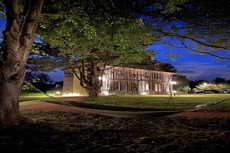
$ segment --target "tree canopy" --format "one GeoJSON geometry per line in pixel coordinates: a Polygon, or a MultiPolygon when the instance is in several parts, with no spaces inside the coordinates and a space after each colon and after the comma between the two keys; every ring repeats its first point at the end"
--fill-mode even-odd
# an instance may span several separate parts
{"type": "MultiPolygon", "coordinates": [[[[126,44],[122,49],[137,48],[137,46],[128,46],[126,45],[132,41],[129,39],[122,39],[113,42],[115,36],[119,37],[128,38],[138,35],[138,32],[130,34],[128,31],[136,32],[135,26],[141,25],[148,26],[150,33],[153,36],[150,41],[157,42],[157,41],[170,46],[168,49],[175,47],[179,50],[182,49],[187,49],[200,54],[208,54],[217,58],[229,60],[230,58],[228,55],[229,50],[228,32],[229,34],[229,2],[225,0],[218,1],[212,0],[207,2],[206,0],[172,0],[168,1],[164,0],[156,0],[152,1],[148,0],[138,0],[132,1],[128,0],[124,1],[118,0],[110,0],[105,2],[93,0],[76,2],[72,0],[61,1],[54,1],[50,0],[45,2],[43,9],[42,17],[40,21],[38,34],[45,43],[49,43],[52,48],[57,47],[65,53],[71,54],[76,51],[75,47],[76,43],[79,45],[77,51],[78,54],[84,54],[85,50],[92,47],[106,47],[114,49],[111,44],[112,43],[118,43],[118,46],[126,44]],[[116,34],[110,37],[107,37],[117,31],[119,28],[120,34],[116,34]],[[88,42],[83,45],[79,42],[88,42]],[[226,51],[224,55],[220,54],[224,52],[226,51]],[[126,30],[128,34],[124,34],[126,30]],[[103,44],[99,43],[101,42],[106,42],[103,44]]],[[[148,45],[150,36],[147,40],[143,34],[144,39],[141,41],[145,41],[148,45]]],[[[26,1],[21,1],[23,5],[26,1]]],[[[136,54],[140,52],[132,52],[136,54]]],[[[140,55],[136,57],[139,59],[140,55]]]]}
{"type": "Polygon", "coordinates": [[[78,57],[80,57],[94,48],[111,50],[121,54],[119,58],[126,62],[128,61],[139,60],[143,57],[142,54],[146,47],[159,36],[153,31],[154,36],[149,34],[152,30],[152,25],[147,24],[145,21],[145,15],[150,12],[155,15],[154,18],[159,18],[162,8],[166,13],[176,9],[176,4],[180,4],[184,2],[183,0],[177,1],[151,1],[147,0],[143,1],[138,0],[130,1],[111,0],[105,2],[92,0],[88,1],[78,1],[68,0],[66,1],[46,1],[44,5],[40,26],[37,33],[41,37],[44,44],[48,44],[52,48],[58,48],[61,52],[61,54],[70,55],[74,54],[78,57]],[[163,9],[162,5],[167,6],[163,9]]]}
{"type": "MultiPolygon", "coordinates": [[[[5,13],[6,20],[6,24],[3,33],[3,40],[1,44],[0,77],[0,121],[6,124],[17,123],[19,118],[19,95],[25,74],[25,69],[30,52],[31,51],[37,27],[39,27],[36,40],[38,44],[34,50],[38,52],[42,50],[44,55],[58,55],[68,61],[75,61],[83,58],[94,49],[116,52],[119,56],[118,62],[140,61],[146,55],[145,48],[152,42],[158,40],[165,42],[161,39],[163,35],[169,38],[176,38],[184,47],[199,53],[209,54],[220,59],[230,59],[228,53],[225,57],[217,55],[221,50],[229,51],[229,43],[228,39],[229,27],[230,2],[223,0],[218,1],[212,0],[208,1],[204,0],[125,0],[110,0],[106,1],[98,0],[84,0],[80,1],[68,0],[46,0],[43,5],[43,0],[0,0],[1,12],[5,13]],[[42,7],[43,7],[41,18],[39,19],[42,7]]],[[[169,41],[169,45],[175,45],[169,41]]],[[[34,63],[29,64],[34,65],[34,63]]]]}
{"type": "Polygon", "coordinates": [[[154,26],[160,34],[165,37],[161,37],[158,42],[160,42],[170,47],[168,49],[172,48],[176,48],[178,51],[183,49],[192,51],[193,53],[204,54],[210,55],[220,60],[230,60],[229,51],[230,53],[229,34],[229,30],[230,22],[229,18],[230,10],[230,1],[222,0],[219,1],[213,0],[208,1],[204,0],[187,0],[184,4],[178,5],[179,9],[170,14],[163,14],[166,16],[158,19],[162,22],[157,22],[153,21],[154,26]]]}
{"type": "Polygon", "coordinates": [[[149,33],[147,26],[143,23],[141,19],[131,15],[133,12],[129,12],[132,6],[128,1],[124,5],[130,4],[126,11],[118,11],[120,8],[117,3],[122,1],[114,1],[114,6],[112,3],[92,1],[85,3],[69,0],[65,1],[65,5],[59,4],[59,6],[55,3],[49,5],[45,5],[37,33],[41,38],[44,45],[48,44],[50,48],[54,48],[60,51],[58,56],[69,56],[71,60],[84,58],[92,49],[105,50],[112,51],[119,55],[119,60],[124,62],[133,61],[140,61],[146,53],[145,52],[145,48],[153,41],[153,37],[149,33]],[[61,7],[62,12],[57,12],[56,7],[61,7]],[[89,10],[90,7],[93,10],[89,10]],[[112,15],[115,13],[116,11],[116,15],[112,15]]]}

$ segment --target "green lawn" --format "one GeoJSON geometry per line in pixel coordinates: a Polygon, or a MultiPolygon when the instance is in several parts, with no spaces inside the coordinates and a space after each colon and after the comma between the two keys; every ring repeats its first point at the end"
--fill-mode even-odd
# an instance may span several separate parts
{"type": "MultiPolygon", "coordinates": [[[[189,94],[187,95],[177,95],[172,97],[171,99],[169,95],[161,95],[141,96],[137,95],[127,96],[109,96],[105,97],[89,98],[85,98],[82,102],[111,106],[127,107],[144,108],[165,109],[191,109],[198,105],[213,102],[219,101],[225,99],[230,98],[230,94],[189,94]]],[[[22,92],[20,96],[20,100],[25,102],[20,102],[20,106],[27,105],[32,105],[42,103],[38,101],[43,98],[50,98],[45,95],[41,93],[35,92],[22,92]]],[[[204,111],[215,111],[230,112],[230,100],[227,100],[227,101],[220,103],[216,105],[207,107],[204,111]]],[[[54,94],[49,94],[49,95],[57,98],[54,94]]],[[[58,98],[63,98],[65,99],[67,97],[63,97],[59,96],[58,98]]]]}
{"type": "MultiPolygon", "coordinates": [[[[48,97],[43,93],[37,92],[35,91],[21,91],[20,96],[21,97],[48,97]]],[[[50,96],[56,96],[55,93],[46,93],[50,96]]]]}
{"type": "Polygon", "coordinates": [[[39,101],[46,98],[50,98],[47,96],[48,95],[52,97],[58,97],[54,94],[56,93],[46,93],[48,94],[46,95],[44,93],[37,92],[33,91],[22,91],[20,94],[19,103],[20,101],[19,105],[22,106],[34,105],[44,103],[44,102],[39,101]]]}
{"type": "MultiPolygon", "coordinates": [[[[147,108],[168,109],[191,109],[198,105],[207,103],[219,101],[225,99],[230,98],[230,94],[195,94],[193,95],[177,95],[172,97],[171,99],[169,95],[163,95],[143,96],[116,96],[98,97],[93,99],[91,98],[86,98],[85,97],[84,102],[111,106],[130,107],[143,108],[147,108]]],[[[205,111],[230,111],[230,100],[225,101],[214,106],[210,106],[205,109],[205,111]]]]}
{"type": "Polygon", "coordinates": [[[19,103],[20,106],[24,106],[35,105],[44,103],[46,102],[42,102],[39,100],[31,100],[27,101],[24,101],[19,103]]]}

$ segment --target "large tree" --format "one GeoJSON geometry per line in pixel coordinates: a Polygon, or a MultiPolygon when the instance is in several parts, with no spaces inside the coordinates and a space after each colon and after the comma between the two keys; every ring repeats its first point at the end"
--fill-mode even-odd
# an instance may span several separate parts
{"type": "Polygon", "coordinates": [[[1,51],[2,55],[0,65],[0,122],[6,125],[9,125],[17,123],[19,119],[19,95],[23,81],[24,81],[25,69],[28,57],[34,41],[35,32],[37,28],[39,16],[41,12],[41,9],[43,4],[43,0],[39,0],[27,1],[22,12],[19,8],[18,0],[4,0],[3,3],[6,9],[6,24],[4,32],[3,31],[4,39],[1,45],[1,51]]]}
{"type": "MultiPolygon", "coordinates": [[[[87,89],[89,96],[96,96],[100,88],[101,84],[98,79],[104,72],[105,65],[109,63],[114,65],[135,62],[141,62],[144,57],[146,57],[146,47],[158,37],[158,35],[151,35],[150,32],[152,25],[146,24],[143,19],[146,11],[156,12],[154,18],[159,18],[160,11],[161,7],[157,9],[158,1],[122,1],[118,0],[102,2],[91,0],[86,3],[72,0],[68,0],[63,4],[52,4],[50,3],[46,5],[40,23],[40,27],[38,30],[38,34],[42,37],[43,45],[48,46],[51,50],[56,49],[58,56],[65,57],[70,61],[73,73],[75,74],[80,81],[81,86],[87,89]],[[107,55],[107,59],[101,56],[103,53],[107,55]],[[151,6],[157,8],[154,10],[150,9],[151,6]],[[100,55],[94,53],[95,51],[100,52],[100,55]],[[53,9],[58,7],[60,10],[53,9]],[[65,9],[67,5],[69,9],[65,9]],[[114,54],[116,58],[113,60],[114,54]],[[126,9],[121,9],[122,7],[126,9]]],[[[171,1],[172,5],[168,8],[173,8],[174,5],[182,2],[171,1]]],[[[69,65],[65,64],[67,70],[69,65]]],[[[49,56],[49,50],[46,50],[49,56]]]]}
{"type": "MultiPolygon", "coordinates": [[[[126,10],[120,10],[119,6],[122,1],[105,2],[91,1],[91,3],[82,3],[78,1],[68,0],[65,5],[71,5],[67,10],[63,10],[62,15],[54,10],[52,10],[53,5],[49,4],[49,8],[45,9],[40,22],[41,27],[38,29],[38,33],[42,38],[43,42],[41,49],[45,48],[43,46],[49,46],[50,49],[56,49],[57,53],[59,57],[64,57],[70,62],[65,64],[65,69],[71,69],[80,81],[81,86],[85,88],[88,92],[90,97],[96,97],[98,94],[101,86],[101,82],[98,76],[102,76],[106,64],[113,63],[113,65],[121,63],[126,63],[132,61],[140,61],[146,54],[145,48],[153,41],[152,37],[148,32],[148,28],[135,13],[133,7],[135,6],[130,2],[125,2],[124,5],[127,5],[126,10]],[[92,10],[84,9],[90,6],[92,10]],[[82,15],[82,19],[78,17],[82,15]],[[102,10],[97,10],[98,7],[102,10]],[[75,7],[79,8],[77,11],[75,7]]],[[[48,49],[46,53],[50,54],[48,49]]],[[[63,5],[60,6],[62,9],[63,5]]]]}
{"type": "MultiPolygon", "coordinates": [[[[137,19],[142,15],[149,15],[145,12],[152,12],[155,18],[161,18],[161,10],[169,13],[177,10],[177,5],[182,3],[186,0],[154,0],[156,1],[148,0],[110,0],[106,1],[90,0],[75,1],[67,0],[60,0],[56,1],[50,0],[45,1],[44,15],[46,18],[50,17],[53,19],[57,18],[56,23],[55,20],[46,20],[44,17],[38,25],[38,22],[39,17],[43,4],[43,0],[4,0],[2,1],[1,11],[6,11],[6,25],[3,34],[3,41],[1,44],[0,80],[0,122],[6,125],[18,123],[19,115],[19,95],[24,78],[26,63],[32,47],[37,26],[47,29],[55,39],[48,39],[49,42],[44,41],[45,44],[51,44],[52,49],[58,47],[59,50],[65,50],[64,55],[72,55],[73,52],[77,53],[74,57],[80,57],[85,54],[86,48],[90,48],[90,51],[95,48],[100,50],[105,48],[104,44],[100,43],[97,45],[88,46],[90,43],[78,43],[79,38],[85,39],[85,42],[92,41],[96,44],[97,40],[97,30],[99,24],[102,30],[100,34],[100,38],[104,39],[108,45],[112,38],[117,37],[122,39],[117,39],[111,44],[121,44],[126,47],[114,46],[121,53],[120,55],[123,59],[138,59],[140,54],[135,54],[143,51],[140,43],[147,43],[139,41],[138,46],[130,40],[133,39],[138,40],[134,33],[142,31],[136,30],[137,24],[141,28],[144,24],[137,19]],[[103,36],[103,32],[109,32],[113,34],[114,30],[120,32],[115,35],[110,35],[114,37],[107,38],[107,34],[103,36]],[[107,31],[102,29],[113,25],[113,21],[116,23],[113,29],[107,31]],[[125,53],[133,48],[131,47],[137,48],[133,52],[133,56],[130,58],[130,54],[125,53]],[[56,25],[60,28],[48,29],[51,21],[55,25],[56,25]],[[123,32],[127,32],[127,37],[121,37],[123,32]],[[74,32],[74,36],[70,31],[66,33],[66,29],[74,32]],[[128,27],[122,24],[127,23],[128,27]],[[61,42],[56,40],[60,38],[61,42]],[[77,23],[75,19],[79,20],[77,23]],[[135,28],[133,30],[133,24],[135,28]]],[[[46,36],[41,33],[39,37],[46,39],[46,36]]],[[[140,40],[145,40],[145,36],[144,34],[140,40]]],[[[151,34],[155,34],[153,31],[151,34]]]]}

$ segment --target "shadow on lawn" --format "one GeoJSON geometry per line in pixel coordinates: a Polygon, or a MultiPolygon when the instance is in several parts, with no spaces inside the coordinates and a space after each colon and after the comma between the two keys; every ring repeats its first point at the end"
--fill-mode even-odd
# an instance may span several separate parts
{"type": "Polygon", "coordinates": [[[21,113],[30,120],[22,120],[21,125],[8,129],[1,129],[1,140],[0,153],[7,153],[11,152],[20,153],[20,152],[27,153],[56,152],[71,153],[102,153],[106,152],[127,153],[147,152],[168,153],[180,153],[184,152],[189,153],[200,153],[229,152],[230,146],[230,119],[201,119],[174,117],[142,118],[120,118],[103,116],[84,113],[80,114],[62,112],[40,111],[24,111],[21,113]]]}
{"type": "Polygon", "coordinates": [[[9,129],[2,129],[1,132],[1,153],[12,152],[18,153],[19,152],[29,153],[34,152],[51,152],[57,150],[57,148],[62,144],[57,144],[55,143],[59,141],[53,141],[55,138],[55,136],[60,135],[60,132],[54,129],[50,126],[42,123],[38,123],[30,121],[24,121],[26,120],[22,121],[20,125],[13,127],[9,129]]]}

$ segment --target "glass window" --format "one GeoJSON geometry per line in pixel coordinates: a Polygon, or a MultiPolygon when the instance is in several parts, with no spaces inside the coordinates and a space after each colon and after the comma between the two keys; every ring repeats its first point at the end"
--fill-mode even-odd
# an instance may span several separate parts
{"type": "Polygon", "coordinates": [[[161,84],[158,84],[158,91],[161,91],[161,84]]]}
{"type": "Polygon", "coordinates": [[[115,84],[115,90],[120,90],[120,82],[116,81],[115,84]]]}
{"type": "Polygon", "coordinates": [[[145,74],[145,78],[148,78],[148,72],[146,70],[145,74]]]}
{"type": "Polygon", "coordinates": [[[154,73],[154,79],[157,79],[157,73],[154,73]]]}
{"type": "Polygon", "coordinates": [[[155,84],[155,91],[158,91],[158,86],[159,85],[155,84]]]}

